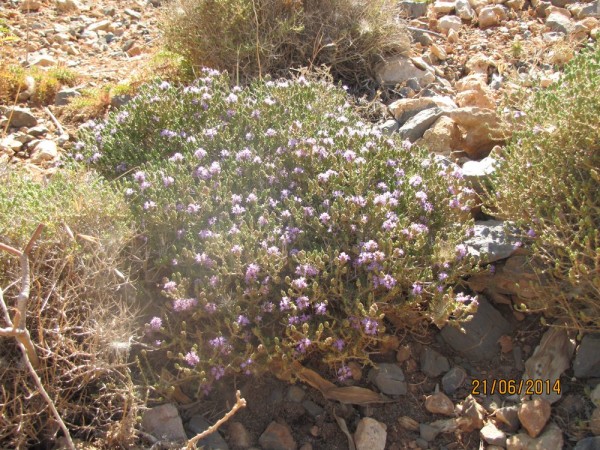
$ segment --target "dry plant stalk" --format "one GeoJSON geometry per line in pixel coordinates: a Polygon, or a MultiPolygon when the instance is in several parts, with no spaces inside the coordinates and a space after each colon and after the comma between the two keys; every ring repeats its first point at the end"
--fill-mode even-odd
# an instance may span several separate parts
{"type": "Polygon", "coordinates": [[[189,440],[187,445],[186,450],[194,450],[198,441],[209,435],[213,433],[224,423],[228,420],[240,409],[246,406],[246,399],[241,398],[241,394],[238,389],[236,392],[236,402],[228,413],[227,413],[213,425],[208,428],[208,429],[189,440]]]}
{"type": "Polygon", "coordinates": [[[20,257],[21,265],[21,289],[17,298],[17,309],[14,316],[14,322],[10,317],[3,295],[2,289],[0,289],[0,305],[4,311],[5,319],[10,327],[0,329],[0,336],[10,336],[15,337],[23,354],[24,360],[27,367],[36,384],[37,388],[47,404],[63,432],[69,449],[75,450],[75,446],[70,435],[69,431],[61,417],[52,400],[45,389],[39,376],[36,371],[40,364],[36,351],[26,326],[27,304],[29,300],[30,290],[30,279],[29,254],[35,242],[41,234],[44,226],[41,223],[36,229],[24,250],[22,252],[7,245],[0,243],[0,249],[20,257]]]}

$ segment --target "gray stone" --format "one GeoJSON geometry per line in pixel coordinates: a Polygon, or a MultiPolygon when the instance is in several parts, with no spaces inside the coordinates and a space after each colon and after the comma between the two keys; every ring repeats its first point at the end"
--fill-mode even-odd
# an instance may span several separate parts
{"type": "Polygon", "coordinates": [[[574,450],[600,450],[600,436],[594,436],[596,437],[591,437],[585,438],[581,440],[577,443],[573,449],[574,450]]]}
{"type": "Polygon", "coordinates": [[[431,98],[419,97],[421,98],[405,98],[397,100],[388,105],[388,109],[401,126],[408,120],[420,112],[432,108],[436,106],[436,102],[431,98]]]}
{"type": "Polygon", "coordinates": [[[126,94],[118,94],[120,95],[116,95],[111,98],[111,106],[114,108],[119,108],[127,104],[133,98],[132,95],[126,94]]]}
{"type": "Polygon", "coordinates": [[[554,6],[560,7],[561,8],[565,8],[566,6],[577,2],[577,0],[550,0],[551,4],[554,6]]]}
{"type": "Polygon", "coordinates": [[[396,56],[388,59],[377,67],[375,71],[378,83],[382,85],[393,86],[397,84],[402,83],[412,78],[416,78],[424,85],[431,83],[435,81],[435,75],[429,71],[418,68],[410,58],[402,56],[396,56]]]}
{"type": "Polygon", "coordinates": [[[600,17],[600,4],[599,0],[589,4],[582,5],[581,8],[577,12],[576,16],[579,20],[588,17],[600,17]]]}
{"type": "Polygon", "coordinates": [[[32,67],[51,67],[56,65],[57,63],[56,59],[50,56],[46,55],[40,55],[35,57],[34,57],[29,61],[29,65],[32,67]]]}
{"type": "Polygon", "coordinates": [[[177,408],[172,404],[164,404],[159,406],[152,408],[145,412],[142,418],[142,428],[152,435],[161,440],[182,441],[188,440],[177,408]]]}
{"type": "Polygon", "coordinates": [[[459,31],[462,26],[462,22],[460,18],[456,16],[443,16],[438,22],[438,27],[441,32],[447,34],[451,31],[449,30],[459,31]]]}
{"type": "Polygon", "coordinates": [[[37,164],[53,160],[58,157],[58,149],[57,145],[54,141],[50,140],[42,140],[35,146],[31,156],[31,162],[37,164]]]}
{"type": "Polygon", "coordinates": [[[520,241],[515,237],[508,234],[504,228],[504,222],[496,220],[488,220],[486,221],[476,221],[475,223],[473,236],[466,241],[468,253],[480,259],[481,263],[489,263],[508,258],[514,253],[517,248],[517,243],[520,241]]]}
{"type": "Polygon", "coordinates": [[[131,9],[125,9],[124,12],[127,15],[138,20],[142,18],[142,15],[139,13],[131,9]]]}
{"type": "Polygon", "coordinates": [[[544,432],[537,438],[533,438],[525,433],[521,433],[511,436],[507,441],[506,450],[536,450],[540,449],[547,450],[562,450],[564,442],[563,434],[559,427],[555,424],[551,422],[546,428],[544,432]]]}
{"type": "Polygon", "coordinates": [[[471,320],[461,324],[461,328],[447,324],[441,331],[441,335],[445,342],[449,345],[457,352],[461,354],[470,360],[477,361],[482,361],[494,358],[500,351],[498,340],[503,334],[510,334],[512,327],[506,320],[482,295],[478,296],[479,305],[477,311],[471,320]]]}
{"type": "Polygon", "coordinates": [[[388,136],[394,134],[400,127],[399,123],[394,119],[390,119],[381,124],[378,124],[375,128],[381,132],[384,135],[388,136]]]}
{"type": "Polygon", "coordinates": [[[435,13],[440,15],[447,14],[451,13],[455,8],[455,3],[457,3],[453,0],[436,0],[432,5],[432,9],[435,13]]]}
{"type": "Polygon", "coordinates": [[[508,427],[508,431],[513,432],[517,431],[519,429],[520,423],[518,416],[518,406],[515,405],[511,406],[507,406],[500,408],[495,411],[495,417],[501,422],[508,427]]]}
{"type": "MultiPolygon", "coordinates": [[[[197,442],[197,447],[207,450],[229,450],[228,445],[218,431],[205,437],[197,442]]],[[[191,418],[186,427],[187,431],[187,437],[192,438],[208,429],[211,425],[200,415],[193,415],[191,418]]]]}
{"type": "Polygon", "coordinates": [[[23,147],[23,143],[16,139],[15,139],[13,135],[9,135],[8,137],[1,140],[0,143],[0,153],[5,153],[11,156],[20,151],[23,147]]]}
{"type": "Polygon", "coordinates": [[[354,437],[354,441],[356,446],[356,450],[384,450],[387,438],[386,425],[370,417],[364,417],[359,422],[354,437]]]}
{"type": "Polygon", "coordinates": [[[456,15],[463,20],[471,21],[475,17],[475,13],[468,0],[457,0],[455,5],[456,11],[456,15]]]}
{"type": "Polygon", "coordinates": [[[16,128],[27,127],[33,127],[37,125],[38,121],[29,109],[25,108],[17,107],[12,107],[10,108],[6,108],[4,114],[9,120],[9,125],[16,128]]]}
{"type": "Polygon", "coordinates": [[[80,5],[77,1],[73,0],[56,0],[55,2],[57,10],[62,13],[71,12],[78,12],[82,9],[80,5]]]}
{"type": "Polygon", "coordinates": [[[71,98],[80,96],[81,94],[77,89],[71,88],[64,88],[56,93],[55,100],[55,106],[63,106],[69,103],[71,98]]]}
{"type": "Polygon", "coordinates": [[[427,47],[433,44],[433,40],[430,34],[425,31],[427,30],[422,30],[418,28],[412,28],[409,30],[413,41],[414,41],[421,44],[422,45],[427,47]]]}
{"type": "Polygon", "coordinates": [[[252,440],[250,434],[243,424],[235,421],[228,424],[229,443],[231,443],[234,448],[246,449],[252,446],[252,440]]]}
{"type": "Polygon", "coordinates": [[[407,139],[411,142],[414,142],[423,136],[423,135],[429,128],[444,112],[442,108],[434,107],[422,111],[412,117],[405,123],[401,126],[398,132],[403,139],[407,139]]]}
{"type": "Polygon", "coordinates": [[[401,9],[406,15],[409,19],[414,19],[425,16],[427,12],[428,3],[423,1],[404,0],[400,1],[399,5],[401,9]]]}
{"type": "Polygon", "coordinates": [[[443,390],[446,394],[451,395],[455,393],[460,387],[462,387],[466,379],[467,374],[465,370],[461,367],[455,366],[448,371],[442,378],[442,384],[443,390]]]}
{"type": "Polygon", "coordinates": [[[562,14],[555,11],[550,13],[546,20],[546,27],[552,31],[556,32],[560,32],[568,34],[573,30],[574,24],[569,18],[562,14]]]}
{"type": "Polygon", "coordinates": [[[407,385],[403,371],[398,365],[389,363],[381,363],[371,369],[368,376],[369,379],[382,393],[390,395],[405,395],[407,392],[407,385]]]}
{"type": "Polygon", "coordinates": [[[263,450],[296,450],[298,446],[291,433],[289,427],[286,426],[273,421],[268,426],[259,439],[259,443],[263,450]]]}
{"type": "Polygon", "coordinates": [[[507,435],[501,430],[496,427],[492,422],[488,422],[480,431],[480,435],[483,440],[490,445],[494,445],[499,446],[504,448],[506,445],[507,435]]]}
{"type": "Polygon", "coordinates": [[[462,165],[462,173],[468,183],[476,192],[481,193],[493,174],[495,173],[497,164],[498,164],[497,160],[488,156],[479,161],[468,161],[462,165]]]}
{"type": "Polygon", "coordinates": [[[573,366],[574,373],[575,377],[580,378],[596,377],[600,376],[600,335],[587,334],[583,339],[577,351],[573,366]]]}
{"type": "Polygon", "coordinates": [[[325,410],[314,402],[310,400],[303,400],[302,405],[306,411],[309,415],[316,419],[318,417],[324,414],[325,410]]]}
{"type": "Polygon", "coordinates": [[[421,371],[430,377],[436,377],[446,372],[450,369],[448,359],[434,350],[426,346],[421,355],[420,361],[421,367],[421,371]]]}
{"type": "Polygon", "coordinates": [[[286,400],[289,401],[297,403],[301,403],[305,396],[305,392],[301,387],[296,385],[291,385],[288,389],[286,397],[286,400]]]}
{"type": "Polygon", "coordinates": [[[425,423],[420,423],[419,428],[421,438],[428,442],[433,441],[437,436],[440,432],[439,428],[430,425],[425,423]]]}
{"type": "Polygon", "coordinates": [[[109,31],[109,30],[111,26],[111,21],[107,20],[103,20],[94,23],[88,26],[86,30],[90,32],[105,31],[109,31]]]}

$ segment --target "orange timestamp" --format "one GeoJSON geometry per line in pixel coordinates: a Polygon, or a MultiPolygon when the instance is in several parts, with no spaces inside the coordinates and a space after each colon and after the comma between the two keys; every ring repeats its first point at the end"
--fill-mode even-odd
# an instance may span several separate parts
{"type": "Polygon", "coordinates": [[[485,380],[473,379],[471,383],[471,395],[492,395],[496,393],[500,395],[549,395],[553,393],[561,395],[561,383],[560,379],[553,380],[547,379],[539,379],[515,380],[499,379],[485,380]]]}

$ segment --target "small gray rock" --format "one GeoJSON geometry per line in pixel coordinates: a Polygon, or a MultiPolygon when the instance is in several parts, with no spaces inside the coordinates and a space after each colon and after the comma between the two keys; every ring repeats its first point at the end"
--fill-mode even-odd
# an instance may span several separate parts
{"type": "Polygon", "coordinates": [[[356,448],[356,450],[384,450],[387,438],[386,425],[370,417],[364,417],[359,422],[354,437],[356,448]]]}
{"type": "Polygon", "coordinates": [[[483,192],[483,189],[490,179],[493,174],[496,172],[497,160],[488,156],[479,161],[468,161],[464,163],[461,170],[465,179],[474,190],[479,193],[483,192]]]}
{"type": "Polygon", "coordinates": [[[378,130],[384,135],[389,136],[395,133],[400,127],[399,123],[394,119],[389,119],[383,123],[376,126],[376,130],[378,130]]]}
{"type": "Polygon", "coordinates": [[[35,146],[33,151],[31,155],[31,162],[37,164],[53,160],[58,157],[58,149],[57,145],[54,141],[50,140],[41,140],[35,146]]]}
{"type": "Polygon", "coordinates": [[[577,351],[573,366],[574,373],[575,377],[580,378],[596,377],[600,375],[600,335],[595,335],[587,334],[583,339],[577,351]]]}
{"type": "MultiPolygon", "coordinates": [[[[215,432],[197,442],[197,446],[205,449],[206,450],[229,450],[228,445],[219,432],[215,432]]],[[[200,415],[193,415],[187,425],[188,434],[187,434],[188,438],[192,438],[208,429],[211,425],[200,415]]]]}
{"type": "Polygon", "coordinates": [[[480,294],[478,298],[479,305],[477,311],[471,320],[462,324],[462,330],[457,327],[450,325],[446,325],[441,331],[441,335],[444,341],[454,349],[454,350],[470,360],[477,361],[483,361],[491,359],[501,351],[497,340],[503,335],[511,333],[512,327],[502,315],[480,294]]]}
{"type": "Polygon", "coordinates": [[[412,117],[399,129],[399,133],[402,139],[407,139],[411,142],[414,142],[423,136],[425,132],[444,112],[442,108],[434,107],[422,111],[412,117]]]}
{"type": "Polygon", "coordinates": [[[500,408],[495,411],[495,416],[497,419],[508,427],[508,431],[513,432],[517,431],[520,426],[520,422],[518,416],[518,406],[515,405],[511,406],[507,406],[500,408]]]}
{"type": "Polygon", "coordinates": [[[421,365],[421,371],[431,378],[437,377],[443,373],[448,371],[450,367],[448,359],[429,347],[425,347],[421,355],[420,361],[421,365]]]}
{"type": "Polygon", "coordinates": [[[316,419],[318,417],[324,414],[325,410],[314,402],[310,400],[303,400],[302,405],[308,414],[312,417],[316,419]]]}
{"type": "Polygon", "coordinates": [[[288,389],[286,397],[286,400],[289,401],[297,403],[301,403],[305,396],[305,392],[301,387],[296,385],[291,385],[288,389]]]}
{"type": "Polygon", "coordinates": [[[20,107],[10,107],[5,109],[4,115],[8,118],[10,126],[17,128],[26,127],[33,127],[37,125],[38,121],[29,109],[20,107]]]}
{"type": "Polygon", "coordinates": [[[425,16],[427,12],[428,3],[422,1],[404,0],[399,3],[399,5],[402,11],[406,14],[408,18],[413,19],[425,16]]]}
{"type": "Polygon", "coordinates": [[[77,97],[82,94],[76,89],[72,88],[64,88],[59,91],[56,94],[54,102],[56,106],[63,106],[69,103],[71,98],[77,97]]]}
{"type": "Polygon", "coordinates": [[[446,394],[451,395],[455,393],[464,383],[466,379],[467,374],[465,370],[461,367],[455,366],[448,371],[442,378],[442,384],[443,390],[446,394]]]}
{"type": "Polygon", "coordinates": [[[558,12],[553,12],[546,18],[546,25],[551,31],[564,33],[569,34],[573,30],[574,24],[569,18],[562,14],[558,12]]]}
{"type": "Polygon", "coordinates": [[[483,440],[490,445],[494,445],[502,447],[506,447],[506,443],[507,437],[506,433],[496,427],[492,422],[488,422],[480,431],[480,435],[483,440]]]}
{"type": "Polygon", "coordinates": [[[428,442],[433,441],[441,431],[438,428],[425,423],[423,423],[419,425],[419,429],[421,438],[428,442]]]}
{"type": "Polygon", "coordinates": [[[465,242],[467,246],[468,253],[480,259],[482,263],[489,263],[508,258],[517,248],[518,239],[506,233],[504,226],[504,222],[496,220],[488,220],[486,221],[476,221],[475,223],[473,236],[465,242]]]}
{"type": "Polygon", "coordinates": [[[574,450],[600,450],[600,436],[594,436],[596,437],[591,437],[585,438],[579,441],[573,449],[574,450]]]}
{"type": "Polygon", "coordinates": [[[407,392],[407,385],[403,371],[398,365],[389,363],[382,363],[372,368],[369,372],[368,378],[382,393],[390,395],[405,395],[407,392]]]}
{"type": "Polygon", "coordinates": [[[293,437],[288,427],[273,421],[268,426],[259,439],[259,443],[263,450],[296,450],[298,446],[293,437]]]}
{"type": "Polygon", "coordinates": [[[455,6],[457,16],[464,20],[470,21],[475,17],[475,13],[468,0],[457,0],[455,6]]]}
{"type": "Polygon", "coordinates": [[[142,428],[152,435],[162,440],[185,441],[187,437],[178,411],[174,404],[165,404],[150,409],[143,414],[142,421],[142,428]]]}

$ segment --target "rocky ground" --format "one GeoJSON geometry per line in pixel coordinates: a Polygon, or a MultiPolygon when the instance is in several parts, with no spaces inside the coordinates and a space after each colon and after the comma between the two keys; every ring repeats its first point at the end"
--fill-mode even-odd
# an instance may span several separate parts
{"type": "MultiPolygon", "coordinates": [[[[598,449],[600,440],[600,337],[589,335],[579,341],[557,328],[542,328],[538,316],[521,314],[513,306],[534,297],[529,284],[533,275],[525,266],[524,250],[503,233],[501,224],[480,215],[469,251],[489,253],[490,272],[468,280],[472,290],[480,295],[480,310],[461,332],[457,328],[427,329],[422,335],[398,333],[373,359],[378,365],[369,370],[355,367],[351,383],[383,393],[390,402],[356,405],[327,400],[310,382],[292,385],[274,378],[250,379],[237,386],[249,404],[206,443],[212,449],[400,449],[411,448],[480,449],[598,449]],[[535,395],[524,395],[528,387],[535,395]]],[[[405,139],[427,146],[450,164],[459,164],[476,191],[492,170],[507,134],[501,118],[519,119],[520,112],[512,107],[511,98],[521,87],[544,88],[558,79],[561,67],[585,43],[592,42],[600,31],[600,5],[558,0],[438,0],[431,4],[403,0],[402,4],[414,43],[412,55],[392,58],[377,69],[378,82],[386,86],[393,100],[386,103],[389,118],[376,125],[385,133],[400,133],[405,139]],[[498,116],[498,107],[505,108],[505,117],[498,116]]],[[[145,65],[157,44],[160,1],[13,0],[0,2],[0,15],[14,40],[2,41],[2,64],[13,62],[26,66],[73,68],[80,76],[79,86],[59,93],[54,104],[45,109],[28,101],[33,92],[22,92],[17,104],[1,106],[0,165],[20,164],[37,175],[52,173],[75,138],[77,123],[60,119],[65,100],[85,88],[126,81],[145,65]]],[[[232,386],[223,386],[223,391],[190,405],[165,405],[149,409],[141,423],[146,431],[162,440],[178,440],[202,431],[223,414],[233,401],[232,386]]],[[[319,373],[320,361],[306,364],[319,373]]]]}

